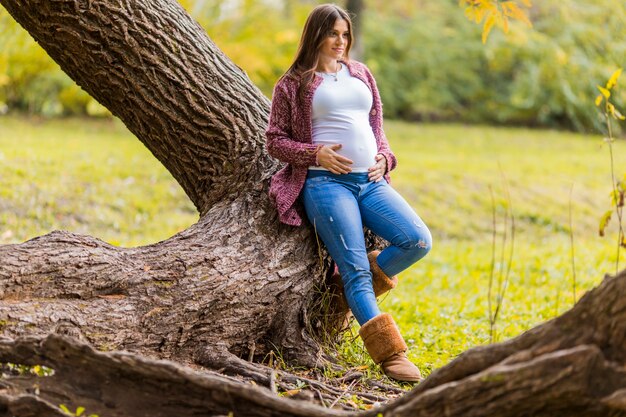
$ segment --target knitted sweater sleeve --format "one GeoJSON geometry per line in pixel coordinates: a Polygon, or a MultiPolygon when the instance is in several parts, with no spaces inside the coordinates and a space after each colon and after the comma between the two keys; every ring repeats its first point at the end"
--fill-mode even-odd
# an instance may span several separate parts
{"type": "Polygon", "coordinates": [[[269,154],[279,160],[295,166],[311,166],[316,165],[316,154],[319,147],[311,143],[307,143],[299,141],[294,136],[294,125],[298,120],[293,120],[295,112],[291,111],[294,104],[287,87],[284,83],[278,82],[274,89],[268,127],[266,131],[266,146],[269,154]]]}
{"type": "Polygon", "coordinates": [[[378,139],[378,153],[382,154],[386,159],[387,163],[387,172],[393,170],[397,164],[397,159],[391,150],[383,128],[383,120],[382,103],[378,88],[377,87],[375,79],[367,67],[365,67],[365,73],[372,88],[373,102],[373,108],[370,114],[370,125],[372,126],[375,137],[378,139]]]}

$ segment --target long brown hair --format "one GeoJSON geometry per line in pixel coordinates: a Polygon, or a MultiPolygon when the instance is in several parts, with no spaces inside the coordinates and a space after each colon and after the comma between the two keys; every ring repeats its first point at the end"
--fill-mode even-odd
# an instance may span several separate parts
{"type": "Polygon", "coordinates": [[[349,52],[353,42],[352,35],[352,23],[350,17],[346,11],[334,4],[325,4],[315,7],[309,15],[305,23],[296,55],[293,63],[283,76],[290,77],[300,81],[298,96],[302,101],[304,92],[313,79],[319,60],[319,50],[323,42],[329,35],[333,29],[336,21],[340,19],[346,20],[348,27],[348,42],[344,53],[343,60],[349,61],[349,52]]]}

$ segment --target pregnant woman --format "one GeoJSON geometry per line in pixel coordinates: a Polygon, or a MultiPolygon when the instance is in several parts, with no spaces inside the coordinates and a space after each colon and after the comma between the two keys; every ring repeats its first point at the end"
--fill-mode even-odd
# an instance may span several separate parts
{"type": "Polygon", "coordinates": [[[271,178],[270,197],[275,202],[281,222],[299,227],[306,216],[325,245],[338,267],[348,305],[361,327],[359,333],[369,354],[389,377],[403,381],[420,381],[420,370],[406,358],[407,347],[392,316],[379,310],[375,296],[394,287],[397,281],[395,275],[409,267],[428,253],[432,243],[431,235],[426,225],[408,204],[389,184],[389,172],[396,167],[396,158],[390,149],[382,127],[382,105],[374,78],[366,66],[348,57],[352,42],[352,26],[348,14],[336,5],[328,4],[315,7],[306,21],[295,60],[274,88],[269,125],[266,133],[268,153],[287,164],[271,178]],[[381,252],[366,253],[363,225],[391,244],[381,252]]]}

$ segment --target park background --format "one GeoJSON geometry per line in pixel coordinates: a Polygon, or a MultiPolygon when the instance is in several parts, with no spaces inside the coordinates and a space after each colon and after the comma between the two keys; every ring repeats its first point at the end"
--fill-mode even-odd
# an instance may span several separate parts
{"type": "MultiPolygon", "coordinates": [[[[384,309],[395,315],[410,346],[410,356],[427,374],[470,347],[512,337],[570,308],[575,301],[617,268],[616,221],[613,217],[604,237],[597,235],[601,216],[611,208],[611,171],[605,118],[594,102],[600,86],[626,61],[626,3],[610,1],[539,0],[528,10],[532,28],[514,20],[507,35],[495,28],[483,45],[481,38],[482,27],[468,20],[458,1],[366,1],[362,15],[362,59],[374,72],[384,103],[386,133],[400,162],[392,181],[431,228],[435,243],[428,257],[400,276],[400,286],[382,301],[384,309]],[[495,329],[492,322],[499,289],[502,301],[495,329]]],[[[162,240],[196,222],[197,212],[172,177],[122,125],[69,79],[17,23],[0,7],[0,243],[18,243],[56,229],[89,234],[119,246],[138,246],[162,240]]],[[[217,44],[269,98],[273,84],[292,61],[305,16],[318,1],[222,1],[200,0],[181,2],[217,44]]],[[[619,125],[613,125],[615,174],[622,179],[626,173],[626,148],[619,125]]],[[[359,343],[347,338],[341,349],[346,360],[356,363],[368,360],[359,343]]],[[[618,108],[626,108],[626,93],[617,86],[611,99],[618,108]]],[[[620,255],[622,268],[626,260],[623,249],[620,255]]]]}

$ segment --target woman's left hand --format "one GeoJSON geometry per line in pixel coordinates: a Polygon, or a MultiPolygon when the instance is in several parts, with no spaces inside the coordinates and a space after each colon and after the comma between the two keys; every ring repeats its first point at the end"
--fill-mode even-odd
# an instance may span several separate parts
{"type": "Polygon", "coordinates": [[[373,166],[368,169],[368,177],[370,181],[376,182],[380,181],[383,177],[386,171],[387,167],[387,162],[385,157],[381,154],[377,154],[375,157],[376,162],[373,166]]]}

